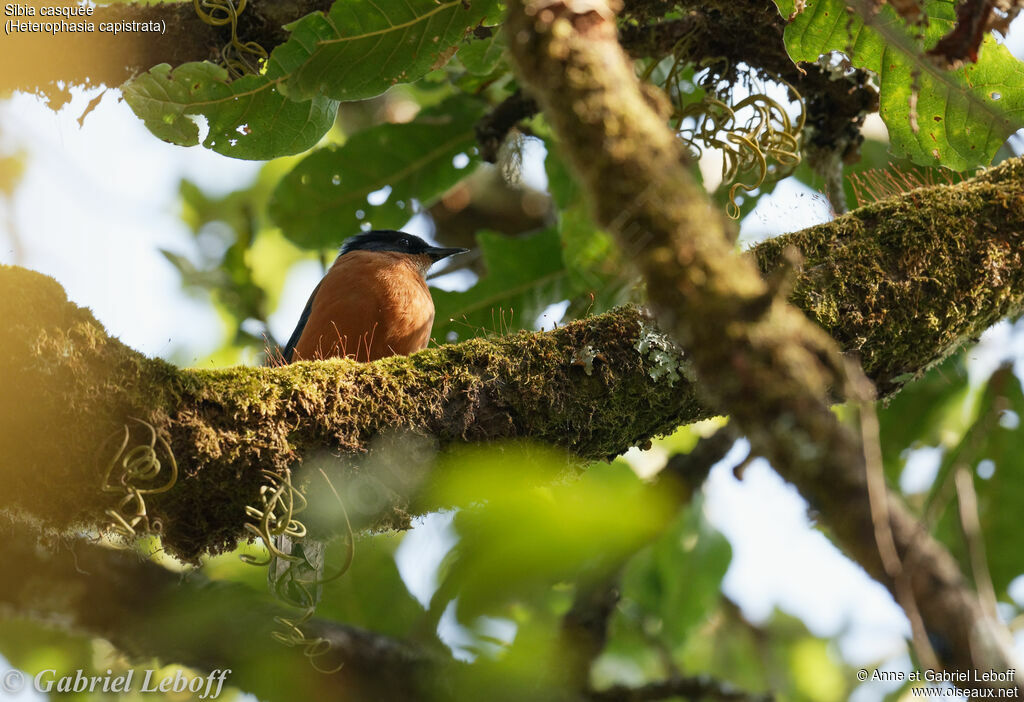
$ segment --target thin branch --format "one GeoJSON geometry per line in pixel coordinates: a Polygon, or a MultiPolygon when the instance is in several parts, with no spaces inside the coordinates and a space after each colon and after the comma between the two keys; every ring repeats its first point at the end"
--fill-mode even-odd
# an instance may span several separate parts
{"type": "Polygon", "coordinates": [[[521,121],[535,115],[539,109],[535,101],[528,97],[524,96],[520,90],[516,91],[494,108],[478,122],[475,128],[477,140],[480,146],[480,156],[486,161],[494,164],[497,160],[499,149],[510,131],[521,121]]]}

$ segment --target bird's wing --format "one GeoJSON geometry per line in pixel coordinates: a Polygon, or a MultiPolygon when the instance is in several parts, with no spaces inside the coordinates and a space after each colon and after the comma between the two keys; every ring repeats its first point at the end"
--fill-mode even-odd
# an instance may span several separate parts
{"type": "Polygon", "coordinates": [[[300,317],[296,326],[287,343],[285,348],[282,353],[284,360],[289,363],[293,361],[292,356],[304,329],[311,314],[313,304],[323,282],[322,279],[311,294],[300,317]]]}

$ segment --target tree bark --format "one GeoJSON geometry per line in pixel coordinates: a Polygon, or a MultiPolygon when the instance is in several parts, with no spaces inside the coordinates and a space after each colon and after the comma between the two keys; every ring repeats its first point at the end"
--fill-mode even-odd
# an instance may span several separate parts
{"type": "MultiPolygon", "coordinates": [[[[141,494],[150,522],[162,524],[165,547],[184,561],[231,548],[245,533],[245,505],[258,505],[264,470],[277,474],[332,453],[345,457],[327,461],[335,475],[357,475],[359,458],[381,436],[401,432],[440,447],[459,442],[526,438],[563,447],[581,460],[604,459],[718,411],[701,399],[690,368],[692,353],[679,351],[638,309],[626,308],[570,324],[555,331],[469,341],[366,365],[337,361],[303,363],[281,368],[180,369],[140,354],[109,337],[90,312],[67,301],[63,289],[50,278],[17,267],[0,267],[0,477],[5,483],[5,505],[50,529],[103,526],[114,518],[104,512],[130,495],[122,481],[124,454],[149,443],[164,472],[137,485],[152,490],[167,484],[173,455],[179,471],[173,490],[141,494]],[[129,445],[119,452],[127,426],[129,445]],[[168,445],[166,450],[143,421],[168,445]]],[[[825,224],[763,243],[752,252],[765,274],[779,278],[787,246],[795,247],[805,258],[789,297],[847,349],[858,354],[864,369],[888,395],[1003,317],[1024,311],[1024,162],[1015,159],[961,184],[914,190],[825,224]]],[[[412,502],[421,482],[429,478],[429,461],[393,460],[384,475],[363,469],[358,480],[337,480],[356,526],[403,527],[412,514],[432,506],[412,502]]],[[[132,500],[121,512],[135,516],[140,506],[132,500]]]]}

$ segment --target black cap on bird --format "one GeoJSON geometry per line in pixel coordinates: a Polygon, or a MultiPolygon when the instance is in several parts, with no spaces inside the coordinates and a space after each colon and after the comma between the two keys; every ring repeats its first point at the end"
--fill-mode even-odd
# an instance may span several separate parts
{"type": "Polygon", "coordinates": [[[415,255],[427,255],[435,262],[452,255],[467,253],[469,249],[457,247],[440,247],[432,246],[418,236],[399,231],[387,230],[377,230],[359,234],[346,239],[339,252],[342,256],[350,252],[359,250],[370,251],[387,251],[415,255]]]}

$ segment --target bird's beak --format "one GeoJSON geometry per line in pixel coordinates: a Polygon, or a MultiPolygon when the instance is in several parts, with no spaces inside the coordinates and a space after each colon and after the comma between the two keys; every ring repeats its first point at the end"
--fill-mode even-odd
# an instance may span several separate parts
{"type": "Polygon", "coordinates": [[[422,252],[429,256],[435,262],[450,256],[466,253],[469,249],[457,247],[446,248],[442,247],[428,247],[422,252]]]}

